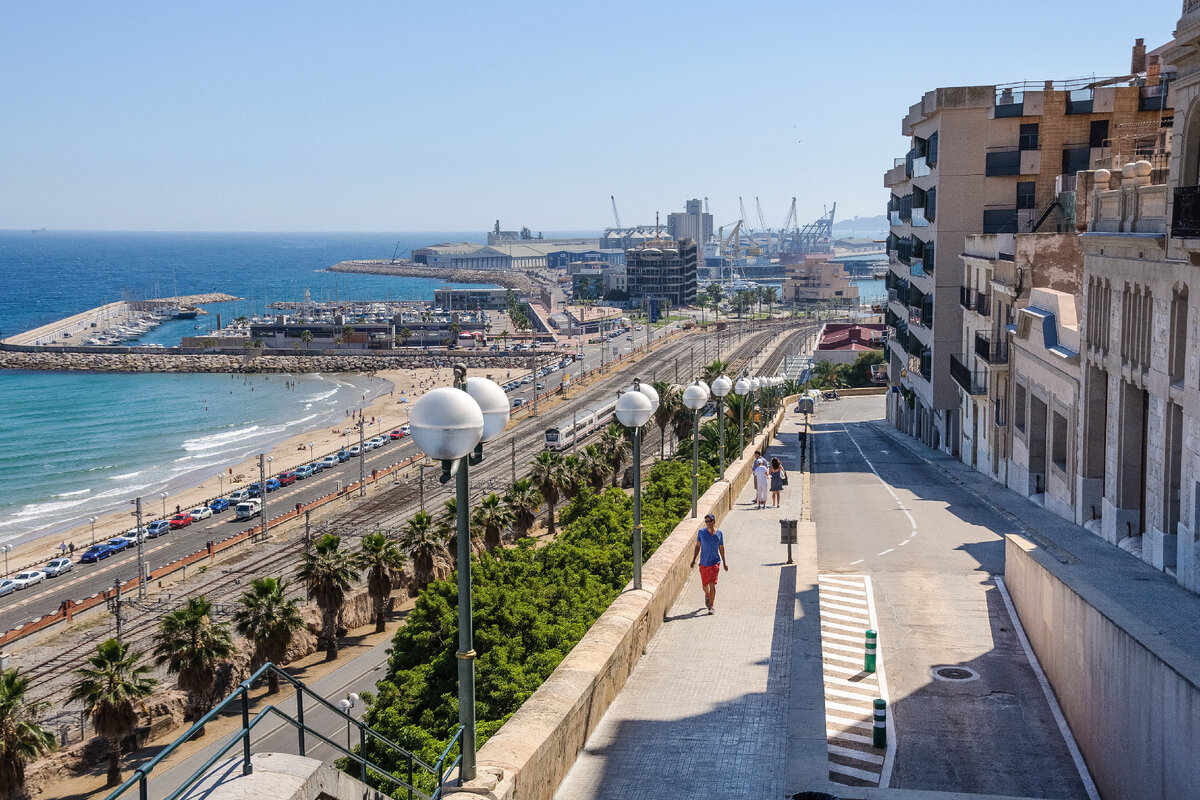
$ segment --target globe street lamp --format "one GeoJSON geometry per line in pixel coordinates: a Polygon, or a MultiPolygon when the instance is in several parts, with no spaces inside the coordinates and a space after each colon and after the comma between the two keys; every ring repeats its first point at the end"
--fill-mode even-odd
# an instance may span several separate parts
{"type": "Polygon", "coordinates": [[[223,486],[224,472],[216,474],[216,476],[219,482],[219,494],[223,496],[223,486]]]}
{"type": "Polygon", "coordinates": [[[0,545],[0,550],[3,550],[5,557],[5,577],[7,578],[9,571],[8,558],[8,554],[15,546],[6,544],[4,545],[0,545]]]}
{"type": "Polygon", "coordinates": [[[751,385],[749,380],[743,376],[734,384],[734,393],[740,397],[739,408],[739,456],[745,450],[744,437],[744,418],[746,398],[751,389],[751,385]]]}
{"type": "Polygon", "coordinates": [[[338,702],[338,707],[347,718],[346,728],[347,746],[346,748],[348,752],[351,747],[351,721],[350,710],[356,707],[359,699],[359,694],[351,692],[343,699],[338,702]]]}
{"type": "Polygon", "coordinates": [[[95,543],[95,530],[94,526],[98,518],[94,516],[89,517],[89,522],[91,526],[91,542],[93,546],[95,543]]]}
{"type": "Polygon", "coordinates": [[[641,589],[642,547],[641,503],[641,429],[651,418],[658,404],[657,392],[647,385],[641,383],[640,379],[635,379],[632,391],[619,393],[614,412],[619,422],[632,431],[634,474],[634,509],[632,538],[633,582],[634,589],[641,589]]]}
{"type": "Polygon", "coordinates": [[[714,380],[711,386],[712,394],[718,398],[718,411],[720,435],[720,478],[724,481],[726,468],[725,437],[724,410],[724,397],[732,390],[733,385],[729,378],[722,374],[714,380]]]}
{"type": "Polygon", "coordinates": [[[692,517],[696,518],[698,514],[697,508],[698,500],[698,450],[700,419],[701,411],[709,399],[709,391],[707,386],[698,379],[684,390],[682,397],[683,404],[694,412],[693,429],[693,459],[692,482],[692,517]]]}
{"type": "Polygon", "coordinates": [[[168,495],[167,491],[160,492],[160,498],[162,502],[162,515],[165,519],[166,515],[166,509],[165,502],[168,495]]]}
{"type": "Polygon", "coordinates": [[[443,483],[456,476],[457,547],[459,632],[458,669],[459,717],[463,731],[460,776],[461,781],[473,780],[476,774],[474,663],[471,579],[468,470],[471,463],[478,463],[483,459],[482,443],[493,439],[503,431],[509,419],[508,395],[494,382],[484,378],[467,378],[465,364],[454,365],[454,387],[441,387],[426,393],[413,407],[410,418],[411,434],[419,449],[430,457],[443,461],[443,483]]]}

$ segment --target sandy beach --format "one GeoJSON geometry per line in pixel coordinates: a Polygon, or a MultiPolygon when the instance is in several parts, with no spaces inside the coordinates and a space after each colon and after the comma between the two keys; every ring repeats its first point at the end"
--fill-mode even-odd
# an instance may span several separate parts
{"type": "MultiPolygon", "coordinates": [[[[409,408],[423,392],[452,383],[452,369],[389,370],[372,373],[372,377],[391,385],[357,409],[366,423],[365,437],[369,438],[381,433],[385,434],[407,422],[409,408]]],[[[349,438],[346,431],[353,421],[347,415],[344,426],[339,424],[294,435],[276,442],[266,454],[273,458],[268,477],[320,458],[358,441],[357,428],[349,438]]],[[[173,515],[177,506],[184,511],[257,481],[259,476],[258,459],[255,455],[224,470],[225,479],[221,482],[214,476],[175,491],[166,498],[167,516],[173,515]]],[[[30,539],[16,544],[8,556],[10,571],[58,556],[60,543],[75,543],[76,555],[92,543],[91,525],[85,523],[74,528],[65,535],[60,532],[30,539]]],[[[131,513],[112,513],[98,518],[95,524],[95,540],[102,541],[131,529],[136,525],[131,513]]],[[[143,500],[144,524],[162,518],[160,499],[155,496],[143,500]]]]}

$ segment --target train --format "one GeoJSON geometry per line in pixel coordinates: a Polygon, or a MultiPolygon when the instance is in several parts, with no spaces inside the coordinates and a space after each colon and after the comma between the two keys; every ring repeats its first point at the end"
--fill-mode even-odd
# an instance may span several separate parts
{"type": "Polygon", "coordinates": [[[557,425],[549,427],[545,430],[544,450],[561,451],[566,450],[596,431],[604,428],[612,421],[616,402],[615,398],[599,406],[577,413],[565,418],[557,425]]]}

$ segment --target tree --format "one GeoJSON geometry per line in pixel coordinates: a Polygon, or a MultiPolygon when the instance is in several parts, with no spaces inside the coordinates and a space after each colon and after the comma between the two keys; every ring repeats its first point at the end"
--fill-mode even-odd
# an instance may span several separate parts
{"type": "Polygon", "coordinates": [[[743,289],[736,292],[733,299],[733,307],[739,319],[742,319],[744,312],[749,310],[752,306],[753,302],[752,297],[753,292],[743,289]]]}
{"type": "Polygon", "coordinates": [[[338,656],[338,621],[345,602],[345,594],[358,577],[358,573],[347,553],[341,550],[341,537],[333,534],[327,534],[314,542],[311,549],[304,554],[298,576],[307,585],[307,597],[316,602],[322,613],[322,632],[326,646],[326,660],[336,660],[338,656]]]}
{"type": "Polygon", "coordinates": [[[582,492],[588,484],[588,479],[584,469],[583,461],[579,456],[573,454],[564,456],[563,463],[563,472],[562,491],[563,499],[569,502],[582,492]]]}
{"type": "Polygon", "coordinates": [[[702,367],[701,374],[701,379],[706,385],[710,386],[714,380],[725,372],[727,365],[724,361],[714,360],[709,364],[702,367]]]}
{"type": "Polygon", "coordinates": [[[714,312],[714,316],[719,320],[719,306],[723,296],[723,290],[719,282],[713,282],[708,285],[705,293],[707,298],[708,303],[714,312]]]}
{"type": "Polygon", "coordinates": [[[314,339],[314,335],[311,331],[306,329],[300,335],[300,339],[307,351],[311,343],[314,339]]]}
{"type": "Polygon", "coordinates": [[[811,381],[816,388],[828,389],[841,388],[845,386],[841,366],[827,360],[823,360],[816,363],[812,369],[811,381]]]}
{"type": "MultiPolygon", "coordinates": [[[[205,597],[191,597],[184,607],[168,613],[161,618],[155,638],[154,656],[157,665],[167,665],[168,673],[177,675],[178,687],[187,693],[191,718],[198,721],[211,707],[213,690],[218,667],[234,653],[234,646],[228,626],[224,624],[213,624],[211,619],[212,605],[205,597]]],[[[202,730],[196,735],[204,735],[202,730]]]]}
{"type": "Polygon", "coordinates": [[[505,329],[496,335],[500,342],[500,346],[502,350],[506,349],[506,343],[511,335],[508,329],[505,329]]]}
{"type": "Polygon", "coordinates": [[[360,548],[355,558],[357,569],[366,574],[368,591],[372,598],[377,633],[384,632],[386,625],[386,603],[392,592],[393,580],[401,575],[405,562],[405,557],[396,543],[390,540],[380,531],[362,536],[360,548]]]}
{"type": "Polygon", "coordinates": [[[511,527],[515,520],[515,515],[512,509],[504,503],[501,497],[495,493],[491,493],[481,500],[473,513],[474,523],[483,533],[483,542],[485,550],[490,553],[500,547],[503,532],[511,527]]]}
{"type": "Polygon", "coordinates": [[[106,786],[111,787],[121,784],[121,743],[135,728],[138,709],[145,710],[145,699],[151,696],[158,681],[149,675],[150,667],[141,663],[142,652],[129,653],[130,644],[110,639],[98,645],[96,654],[88,658],[88,666],[74,670],[79,679],[72,688],[68,700],[81,703],[97,734],[106,739],[109,763],[106,786]]]}
{"type": "MultiPolygon", "coordinates": [[[[234,629],[241,636],[253,643],[254,649],[251,657],[250,668],[252,672],[269,662],[279,664],[284,657],[295,633],[305,625],[295,599],[286,598],[287,582],[268,576],[253,578],[249,589],[241,594],[237,601],[238,607],[233,616],[234,629]]],[[[268,674],[268,694],[276,694],[279,690],[279,676],[273,672],[268,674]]]]}
{"type": "Polygon", "coordinates": [[[767,304],[769,316],[772,304],[778,300],[777,288],[771,286],[764,286],[760,288],[760,299],[767,304]]]}
{"type": "Polygon", "coordinates": [[[681,444],[692,437],[695,421],[695,412],[680,402],[671,419],[671,425],[676,441],[676,455],[678,456],[681,444]]]}
{"type": "Polygon", "coordinates": [[[505,494],[505,503],[512,511],[514,515],[513,527],[514,535],[518,539],[527,536],[540,510],[543,498],[530,478],[521,478],[514,483],[505,494]]]}
{"type": "Polygon", "coordinates": [[[629,443],[626,439],[624,429],[618,423],[612,423],[602,432],[599,444],[612,474],[612,486],[617,487],[622,466],[629,453],[629,443]]]}
{"type": "Polygon", "coordinates": [[[402,346],[406,346],[409,339],[411,339],[414,334],[412,330],[407,327],[403,327],[397,334],[397,339],[399,339],[402,346]]]}
{"type": "Polygon", "coordinates": [[[28,684],[28,678],[20,676],[17,669],[7,669],[0,673],[0,796],[7,798],[23,796],[25,787],[25,767],[28,762],[54,750],[56,745],[56,738],[53,732],[45,729],[36,721],[36,717],[50,707],[50,702],[25,702],[25,694],[28,684]]]}
{"type": "Polygon", "coordinates": [[[651,385],[659,394],[660,402],[658,407],[654,412],[653,418],[660,431],[660,460],[665,459],[666,431],[678,411],[682,406],[682,397],[678,390],[670,384],[664,381],[656,381],[651,385]]]}
{"type": "Polygon", "coordinates": [[[446,556],[443,540],[438,536],[432,516],[423,511],[418,511],[406,523],[400,539],[401,548],[411,561],[413,568],[413,583],[417,592],[422,590],[437,577],[435,571],[437,559],[446,556]]]}
{"type": "Polygon", "coordinates": [[[555,519],[554,515],[555,507],[560,498],[563,484],[563,459],[562,455],[553,451],[546,450],[538,454],[533,461],[530,476],[534,485],[541,494],[548,507],[548,533],[552,538],[555,534],[555,519]]]}
{"type": "Polygon", "coordinates": [[[609,470],[609,465],[599,444],[594,443],[586,446],[578,457],[581,471],[587,484],[591,489],[593,493],[600,493],[608,476],[609,470]]]}

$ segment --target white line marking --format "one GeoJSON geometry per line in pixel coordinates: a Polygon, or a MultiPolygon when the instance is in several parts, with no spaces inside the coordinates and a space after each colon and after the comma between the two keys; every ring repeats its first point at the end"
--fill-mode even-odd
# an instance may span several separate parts
{"type": "Polygon", "coordinates": [[[1077,769],[1082,782],[1090,800],[1100,800],[1100,796],[1072,733],[1066,721],[1052,689],[1028,640],[1010,597],[1003,577],[995,575],[995,580],[1003,599],[1009,616],[1022,647],[1039,683],[1077,769]]]}
{"type": "Polygon", "coordinates": [[[856,675],[862,671],[861,666],[854,668],[846,667],[841,665],[831,664],[824,664],[822,668],[826,671],[833,671],[851,675],[856,675]]]}
{"type": "Polygon", "coordinates": [[[868,688],[876,692],[875,696],[877,696],[877,687],[874,683],[871,676],[866,677],[857,681],[825,675],[824,682],[830,685],[851,687],[852,688],[868,688]]]}
{"type": "Polygon", "coordinates": [[[865,593],[850,589],[825,585],[821,587],[824,593],[822,596],[828,595],[832,599],[836,599],[841,602],[849,602],[865,604],[865,593]]]}
{"type": "MultiPolygon", "coordinates": [[[[911,528],[915,531],[917,527],[915,520],[891,486],[885,481],[882,478],[872,463],[865,455],[862,449],[843,423],[842,426],[844,432],[858,451],[863,459],[876,477],[896,501],[899,507],[908,519],[910,523],[911,528]]],[[[887,784],[881,784],[882,787],[887,784]]]]}
{"type": "Polygon", "coordinates": [[[825,609],[837,610],[860,614],[866,612],[865,603],[860,606],[855,606],[845,605],[829,602],[822,601],[820,604],[820,608],[825,609]]]}
{"type": "Polygon", "coordinates": [[[855,581],[834,577],[827,577],[822,574],[819,578],[819,582],[823,584],[836,584],[849,587],[855,589],[863,589],[862,577],[858,577],[855,581]]]}
{"type": "Polygon", "coordinates": [[[873,783],[880,780],[881,776],[878,774],[830,762],[830,773],[839,774],[873,783]]]}
{"type": "Polygon", "coordinates": [[[821,624],[822,628],[827,627],[837,630],[842,630],[857,633],[861,635],[865,632],[866,628],[861,626],[856,627],[844,625],[836,623],[822,621],[821,624]]]}
{"type": "Polygon", "coordinates": [[[860,635],[860,636],[855,637],[829,632],[823,632],[822,633],[823,638],[827,638],[856,643],[861,647],[865,645],[865,637],[860,635]]]}
{"type": "Polygon", "coordinates": [[[899,546],[904,546],[908,544],[911,540],[911,538],[909,539],[903,540],[899,542],[899,546]]]}
{"type": "Polygon", "coordinates": [[[858,693],[848,692],[828,686],[826,686],[825,691],[827,695],[855,701],[860,701],[866,704],[871,705],[878,694],[874,692],[864,694],[858,693]]]}
{"type": "MultiPolygon", "coordinates": [[[[888,787],[896,753],[897,737],[894,721],[894,714],[888,713],[886,724],[887,747],[879,784],[882,789],[888,787]]],[[[877,648],[876,676],[879,685],[880,697],[890,704],[885,675],[883,652],[882,648],[877,648]]],[[[864,576],[864,585],[867,592],[873,629],[878,631],[877,617],[871,585],[871,580],[869,576],[864,576]]]]}
{"type": "Polygon", "coordinates": [[[889,548],[882,551],[879,553],[877,553],[877,556],[882,556],[892,552],[894,552],[894,548],[889,548]]]}
{"type": "Polygon", "coordinates": [[[827,617],[845,622],[860,622],[864,625],[869,625],[869,618],[865,614],[861,617],[857,616],[832,613],[822,613],[822,617],[827,617]]]}
{"type": "Polygon", "coordinates": [[[855,565],[863,563],[864,559],[859,559],[850,563],[852,564],[850,565],[855,565]]]}
{"type": "Polygon", "coordinates": [[[873,745],[873,738],[844,731],[838,731],[827,727],[826,732],[828,738],[843,740],[860,744],[873,745]]]}
{"type": "Polygon", "coordinates": [[[864,653],[864,646],[854,647],[846,645],[836,644],[831,642],[825,644],[824,647],[847,652],[854,653],[861,655],[864,653]]]}
{"type": "Polygon", "coordinates": [[[836,746],[837,745],[828,745],[829,752],[841,756],[877,765],[882,765],[884,758],[875,754],[863,752],[858,750],[836,746]]]}
{"type": "Polygon", "coordinates": [[[870,730],[873,728],[873,722],[870,720],[855,720],[828,714],[826,714],[827,725],[831,723],[870,730]]]}
{"type": "Polygon", "coordinates": [[[831,708],[836,710],[845,712],[866,714],[870,715],[874,713],[871,707],[865,708],[826,700],[826,709],[831,708]]]}
{"type": "Polygon", "coordinates": [[[845,663],[849,663],[858,664],[862,663],[862,658],[858,657],[844,656],[839,654],[825,652],[827,653],[823,653],[823,658],[828,660],[839,661],[845,663]]]}

